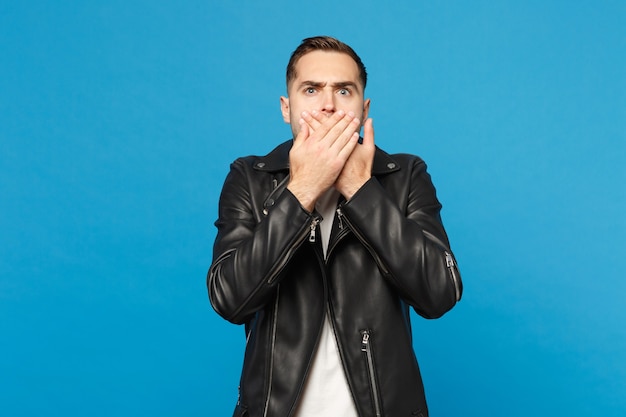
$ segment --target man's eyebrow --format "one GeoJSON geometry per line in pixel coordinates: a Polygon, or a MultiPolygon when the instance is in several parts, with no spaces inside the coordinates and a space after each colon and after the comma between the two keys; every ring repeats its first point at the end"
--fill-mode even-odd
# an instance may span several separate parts
{"type": "MultiPolygon", "coordinates": [[[[337,82],[331,83],[331,86],[335,88],[345,88],[347,87],[359,90],[358,89],[358,85],[355,82],[351,81],[341,81],[337,82]]],[[[324,87],[328,84],[326,82],[322,82],[307,80],[300,83],[300,88],[307,87],[314,87],[319,88],[324,87]]]]}
{"type": "Polygon", "coordinates": [[[308,80],[300,83],[300,88],[305,87],[311,86],[312,87],[322,87],[326,86],[326,83],[324,82],[319,82],[308,80]]]}
{"type": "Polygon", "coordinates": [[[357,84],[351,81],[344,81],[342,82],[337,82],[332,84],[333,87],[340,88],[348,87],[357,88],[357,84]]]}

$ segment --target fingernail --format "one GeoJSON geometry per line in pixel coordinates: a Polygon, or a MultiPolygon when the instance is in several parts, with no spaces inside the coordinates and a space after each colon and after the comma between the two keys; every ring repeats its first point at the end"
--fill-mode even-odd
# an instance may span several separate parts
{"type": "Polygon", "coordinates": [[[340,116],[344,116],[345,114],[346,113],[342,110],[340,110],[336,113],[340,116]]]}
{"type": "Polygon", "coordinates": [[[304,117],[307,117],[308,115],[307,111],[304,111],[300,114],[304,117]]]}
{"type": "Polygon", "coordinates": [[[348,114],[350,117],[354,117],[355,115],[356,114],[352,111],[349,111],[348,114]]]}

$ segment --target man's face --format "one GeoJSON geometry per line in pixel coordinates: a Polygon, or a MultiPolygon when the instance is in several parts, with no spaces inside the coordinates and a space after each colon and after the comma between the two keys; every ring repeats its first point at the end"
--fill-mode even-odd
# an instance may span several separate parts
{"type": "Polygon", "coordinates": [[[295,139],[300,129],[299,121],[303,111],[309,112],[316,110],[328,117],[340,109],[346,112],[352,111],[361,122],[367,118],[370,100],[364,100],[364,93],[357,65],[349,55],[343,53],[327,51],[312,51],[299,59],[295,67],[296,76],[288,86],[288,97],[281,97],[281,108],[284,121],[291,124],[291,128],[295,139]]]}

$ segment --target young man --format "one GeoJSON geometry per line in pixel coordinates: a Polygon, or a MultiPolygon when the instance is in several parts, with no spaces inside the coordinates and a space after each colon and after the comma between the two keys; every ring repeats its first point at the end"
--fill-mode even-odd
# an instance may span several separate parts
{"type": "Polygon", "coordinates": [[[233,163],[221,194],[213,263],[207,278],[211,304],[224,319],[246,326],[246,349],[235,416],[276,417],[428,416],[423,386],[413,349],[409,308],[426,318],[438,318],[453,307],[462,295],[462,283],[439,215],[441,206],[423,160],[407,154],[390,155],[375,147],[373,123],[368,117],[370,100],[363,97],[368,75],[360,57],[347,45],[331,37],[306,38],[293,53],[287,68],[287,97],[280,97],[284,121],[291,124],[294,139],[283,143],[267,155],[241,158],[233,163]]]}

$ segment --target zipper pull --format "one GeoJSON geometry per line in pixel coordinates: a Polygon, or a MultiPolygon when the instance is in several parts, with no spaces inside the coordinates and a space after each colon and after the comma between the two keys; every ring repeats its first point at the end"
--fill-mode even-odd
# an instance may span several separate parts
{"type": "Polygon", "coordinates": [[[458,302],[461,297],[461,290],[459,284],[458,270],[456,268],[455,261],[451,253],[445,251],[446,265],[450,273],[453,283],[455,291],[456,301],[458,302]]]}
{"type": "Polygon", "coordinates": [[[454,260],[451,254],[450,253],[446,251],[445,253],[446,263],[447,267],[450,268],[454,267],[454,260]]]}
{"type": "Polygon", "coordinates": [[[336,210],[338,218],[338,226],[340,230],[343,230],[344,227],[342,217],[343,219],[343,214],[340,206],[336,210]]]}
{"type": "Polygon", "coordinates": [[[321,221],[317,218],[314,218],[311,223],[310,225],[310,229],[309,242],[314,243],[316,240],[316,228],[318,224],[321,221]]]}
{"type": "Polygon", "coordinates": [[[370,335],[368,331],[363,331],[362,338],[362,342],[361,351],[363,352],[367,352],[367,351],[369,340],[370,335]]]}

